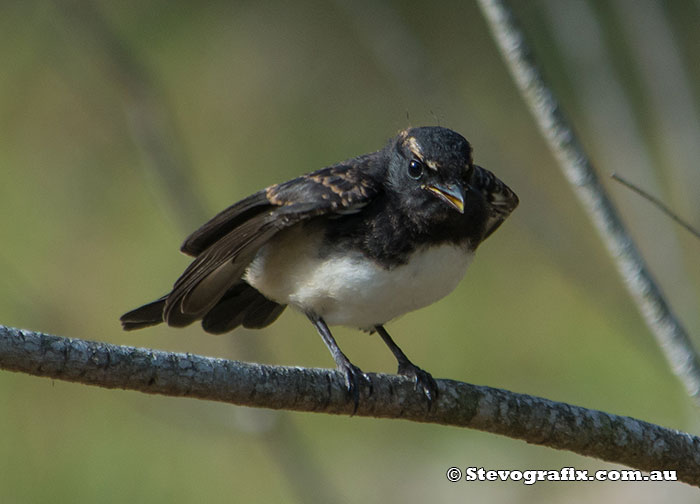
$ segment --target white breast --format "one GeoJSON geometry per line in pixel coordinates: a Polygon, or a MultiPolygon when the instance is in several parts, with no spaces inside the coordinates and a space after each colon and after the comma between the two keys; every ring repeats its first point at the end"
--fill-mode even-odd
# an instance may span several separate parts
{"type": "Polygon", "coordinates": [[[340,251],[323,258],[318,257],[319,240],[298,236],[302,228],[298,227],[281,233],[261,249],[247,270],[245,279],[267,297],[277,302],[290,305],[304,312],[311,311],[320,316],[330,325],[342,325],[369,330],[379,324],[383,324],[403,314],[429,305],[450,293],[463,277],[473,253],[460,246],[444,245],[420,249],[411,256],[407,264],[387,270],[358,252],[350,253],[340,251]]]}

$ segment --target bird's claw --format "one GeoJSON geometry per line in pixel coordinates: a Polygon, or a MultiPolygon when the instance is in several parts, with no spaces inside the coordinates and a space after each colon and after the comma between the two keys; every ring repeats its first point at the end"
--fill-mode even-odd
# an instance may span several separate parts
{"type": "Polygon", "coordinates": [[[430,409],[434,400],[436,400],[438,396],[438,386],[435,380],[430,373],[411,363],[407,362],[399,366],[398,374],[414,378],[415,388],[417,390],[421,390],[426,398],[428,403],[428,409],[430,409]]]}
{"type": "Polygon", "coordinates": [[[371,395],[373,390],[373,385],[369,376],[356,366],[349,362],[338,366],[338,370],[344,374],[344,379],[347,393],[352,399],[354,404],[353,415],[356,413],[359,405],[360,390],[363,385],[368,387],[369,396],[371,395]]]}

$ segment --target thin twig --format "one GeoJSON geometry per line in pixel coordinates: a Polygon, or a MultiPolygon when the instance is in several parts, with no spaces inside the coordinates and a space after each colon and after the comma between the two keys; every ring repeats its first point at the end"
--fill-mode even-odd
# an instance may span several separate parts
{"type": "MultiPolygon", "coordinates": [[[[255,407],[348,415],[353,412],[353,401],[346,395],[343,375],[333,370],[272,366],[123,346],[71,338],[0,326],[0,369],[109,388],[118,388],[171,396],[182,396],[255,407]]],[[[371,374],[373,391],[363,390],[356,414],[360,416],[399,419],[472,428],[622,464],[644,471],[661,470],[676,471],[678,480],[700,487],[700,438],[692,435],[631,418],[499,389],[448,380],[437,380],[440,394],[429,410],[422,394],[416,392],[413,381],[405,376],[371,374]]]]}
{"type": "Polygon", "coordinates": [[[700,361],[687,332],[678,318],[672,311],[597,176],[590,160],[583,149],[550,88],[546,83],[532,56],[530,48],[509,7],[501,0],[479,0],[479,4],[508,67],[550,148],[557,159],[562,170],[599,232],[640,312],[657,340],[672,368],[696,403],[700,405],[700,361]]]}
{"type": "Polygon", "coordinates": [[[696,237],[700,239],[700,232],[687,223],[665,204],[660,200],[644,190],[613,172],[610,177],[638,194],[649,201],[673,220],[696,237]]]}

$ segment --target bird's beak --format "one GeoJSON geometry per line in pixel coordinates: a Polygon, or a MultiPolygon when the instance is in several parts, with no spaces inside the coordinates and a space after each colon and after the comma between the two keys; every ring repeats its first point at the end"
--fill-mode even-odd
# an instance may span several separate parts
{"type": "Polygon", "coordinates": [[[428,185],[424,186],[425,189],[430,191],[439,198],[447,203],[459,212],[464,214],[464,203],[465,197],[463,189],[457,185],[448,185],[446,186],[438,184],[433,185],[428,185]]]}

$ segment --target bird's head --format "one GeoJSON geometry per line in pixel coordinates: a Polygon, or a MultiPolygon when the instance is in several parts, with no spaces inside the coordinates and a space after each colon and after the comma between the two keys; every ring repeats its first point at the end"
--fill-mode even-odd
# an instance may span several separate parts
{"type": "Polygon", "coordinates": [[[468,184],[474,169],[471,154],[471,147],[468,141],[458,133],[446,128],[433,126],[407,129],[403,131],[389,144],[390,154],[390,163],[387,175],[390,187],[401,197],[403,206],[409,211],[436,217],[443,215],[447,217],[455,212],[462,215],[465,211],[468,184]]]}

